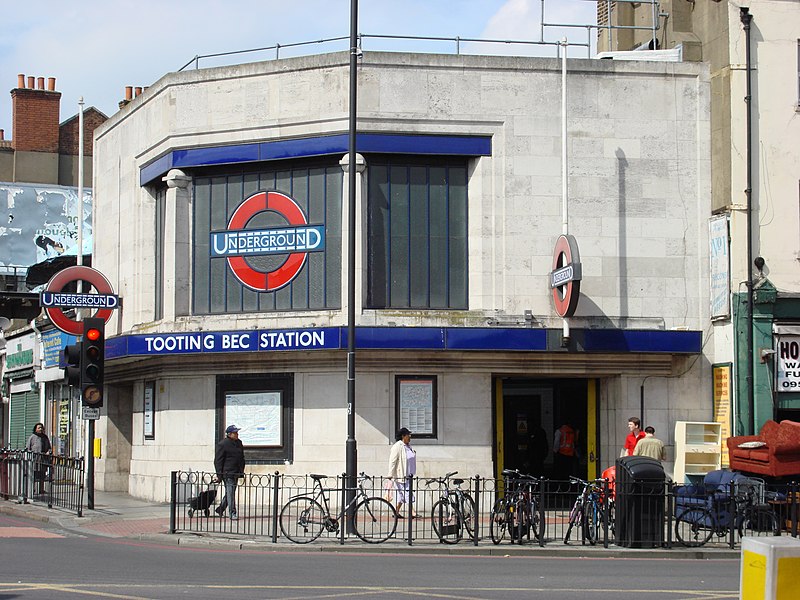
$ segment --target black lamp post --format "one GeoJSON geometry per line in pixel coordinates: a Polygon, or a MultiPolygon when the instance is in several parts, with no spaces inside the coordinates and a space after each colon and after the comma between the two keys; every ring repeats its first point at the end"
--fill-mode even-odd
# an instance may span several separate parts
{"type": "MultiPolygon", "coordinates": [[[[356,247],[356,155],[357,75],[358,48],[357,43],[358,0],[351,0],[349,82],[349,145],[348,168],[348,201],[347,302],[348,310],[347,333],[348,346],[347,355],[347,430],[346,453],[346,499],[349,505],[355,496],[357,465],[357,445],[355,435],[355,304],[356,300],[355,285],[356,266],[355,261],[356,247]]],[[[351,531],[354,515],[352,509],[348,515],[348,524],[351,531]]]]}

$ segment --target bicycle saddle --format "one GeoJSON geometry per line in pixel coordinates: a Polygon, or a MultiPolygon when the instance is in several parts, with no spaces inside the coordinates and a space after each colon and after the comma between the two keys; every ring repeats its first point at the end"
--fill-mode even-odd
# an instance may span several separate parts
{"type": "Polygon", "coordinates": [[[318,474],[309,474],[309,477],[313,479],[314,480],[318,481],[322,479],[326,479],[327,477],[326,475],[318,474]]]}
{"type": "Polygon", "coordinates": [[[464,483],[464,479],[460,479],[453,479],[452,481],[454,485],[458,486],[464,483]]]}

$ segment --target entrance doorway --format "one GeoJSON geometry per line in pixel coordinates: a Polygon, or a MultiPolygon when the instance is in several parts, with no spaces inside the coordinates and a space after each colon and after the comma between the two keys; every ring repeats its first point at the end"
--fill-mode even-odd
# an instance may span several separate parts
{"type": "Polygon", "coordinates": [[[594,476],[594,461],[596,457],[596,405],[594,399],[594,380],[571,379],[495,378],[495,389],[496,436],[495,459],[497,476],[506,468],[517,469],[524,473],[555,479],[566,480],[571,474],[581,477],[594,476]],[[572,461],[554,460],[553,443],[555,430],[568,423],[575,431],[576,452],[572,461]]]}

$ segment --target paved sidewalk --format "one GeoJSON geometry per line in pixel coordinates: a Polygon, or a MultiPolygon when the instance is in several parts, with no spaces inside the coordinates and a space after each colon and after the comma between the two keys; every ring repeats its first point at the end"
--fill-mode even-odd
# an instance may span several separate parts
{"type": "Polygon", "coordinates": [[[227,533],[201,533],[195,532],[169,533],[169,504],[160,504],[137,499],[123,493],[95,491],[95,509],[85,509],[82,518],[57,508],[49,509],[42,503],[19,504],[12,500],[0,500],[0,514],[7,514],[53,524],[76,533],[145,540],[165,545],[268,551],[304,551],[395,553],[411,552],[466,555],[505,556],[573,557],[586,556],[612,558],[627,557],[636,558],[711,559],[740,559],[740,551],[723,548],[705,548],[639,549],[595,546],[565,545],[552,542],[543,548],[532,544],[522,546],[507,544],[496,545],[485,541],[476,546],[466,541],[453,545],[446,545],[428,540],[416,542],[411,546],[400,540],[377,545],[364,543],[357,540],[347,540],[343,546],[336,541],[322,540],[306,545],[298,545],[279,539],[278,543],[272,543],[271,538],[246,536],[227,533]]]}

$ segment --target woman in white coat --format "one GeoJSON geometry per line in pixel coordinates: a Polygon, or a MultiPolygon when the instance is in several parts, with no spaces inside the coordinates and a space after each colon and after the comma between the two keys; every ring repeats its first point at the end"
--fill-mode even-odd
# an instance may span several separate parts
{"type": "MultiPolygon", "coordinates": [[[[389,460],[389,477],[394,481],[396,508],[399,518],[404,518],[401,509],[404,504],[413,500],[409,497],[410,479],[416,474],[416,454],[410,444],[411,432],[404,427],[397,432],[396,441],[391,448],[389,460]]],[[[412,514],[412,519],[418,515],[412,514]]]]}

